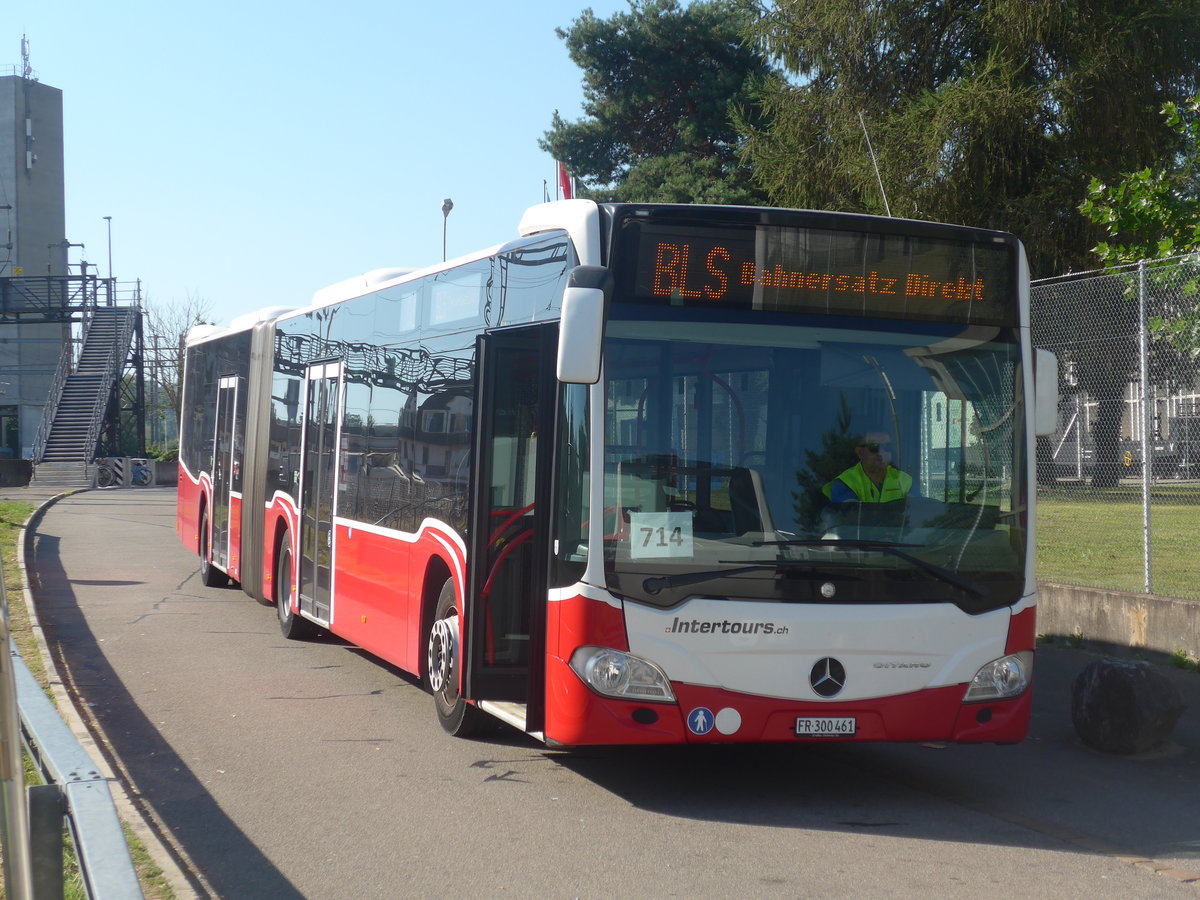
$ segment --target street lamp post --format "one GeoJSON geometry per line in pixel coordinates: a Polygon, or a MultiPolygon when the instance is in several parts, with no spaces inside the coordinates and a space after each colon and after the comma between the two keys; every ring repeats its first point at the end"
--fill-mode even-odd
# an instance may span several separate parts
{"type": "Polygon", "coordinates": [[[450,197],[443,200],[442,209],[444,219],[443,232],[443,261],[446,261],[446,242],[448,217],[454,205],[450,197]]]}

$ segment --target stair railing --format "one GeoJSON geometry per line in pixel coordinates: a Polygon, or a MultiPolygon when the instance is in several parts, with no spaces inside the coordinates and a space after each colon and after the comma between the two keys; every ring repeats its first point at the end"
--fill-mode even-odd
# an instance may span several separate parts
{"type": "Polygon", "coordinates": [[[36,465],[41,462],[67,379],[74,369],[76,357],[76,342],[68,338],[60,356],[54,380],[51,385],[48,396],[34,441],[31,455],[32,463],[36,465]]]}
{"type": "Polygon", "coordinates": [[[97,444],[103,424],[111,390],[124,366],[135,328],[135,308],[123,308],[123,314],[119,315],[120,323],[118,333],[111,347],[107,366],[101,384],[84,448],[84,455],[89,462],[93,461],[97,444]]]}

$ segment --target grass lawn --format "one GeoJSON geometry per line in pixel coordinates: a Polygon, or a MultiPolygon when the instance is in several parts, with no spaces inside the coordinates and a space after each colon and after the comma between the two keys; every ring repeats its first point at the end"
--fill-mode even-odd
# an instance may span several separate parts
{"type": "MultiPolygon", "coordinates": [[[[1143,509],[1140,485],[1125,485],[1103,490],[1073,484],[1070,488],[1038,489],[1037,566],[1040,579],[1118,590],[1141,591],[1145,589],[1143,509]]],[[[1186,598],[1200,598],[1200,548],[1196,547],[1200,531],[1200,485],[1156,484],[1151,489],[1151,567],[1153,593],[1186,598]]]]}
{"type": "Polygon", "coordinates": [[[24,601],[22,573],[19,565],[18,536],[22,527],[34,510],[34,505],[24,501],[0,501],[0,560],[3,570],[3,580],[9,613],[11,634],[24,661],[40,684],[46,687],[46,679],[36,641],[32,634],[29,615],[24,601]]]}

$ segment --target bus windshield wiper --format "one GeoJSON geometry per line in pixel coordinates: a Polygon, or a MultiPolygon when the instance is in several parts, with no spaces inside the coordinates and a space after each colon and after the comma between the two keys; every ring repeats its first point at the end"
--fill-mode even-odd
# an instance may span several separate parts
{"type": "Polygon", "coordinates": [[[646,578],[641,586],[649,595],[656,595],[667,588],[691,585],[730,576],[744,574],[751,571],[788,569],[793,568],[811,568],[820,563],[798,560],[776,560],[768,562],[742,565],[736,568],[709,570],[676,575],[659,576],[646,578]]]}
{"type": "Polygon", "coordinates": [[[913,555],[900,548],[923,546],[918,544],[881,541],[825,539],[794,539],[791,540],[756,542],[755,546],[790,546],[829,547],[849,549],[875,550],[892,555],[905,561],[943,581],[981,598],[986,597],[986,592],[972,580],[964,577],[953,571],[929,562],[913,555]]]}

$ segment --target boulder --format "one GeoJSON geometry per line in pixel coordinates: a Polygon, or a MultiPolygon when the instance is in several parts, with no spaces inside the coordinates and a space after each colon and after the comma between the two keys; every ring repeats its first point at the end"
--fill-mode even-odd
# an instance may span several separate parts
{"type": "Polygon", "coordinates": [[[1071,710],[1075,730],[1085,744],[1101,751],[1120,754],[1135,754],[1153,749],[1166,740],[1186,706],[1180,689],[1153,665],[1143,661],[1104,659],[1090,664],[1077,676],[1072,685],[1071,710]]]}

